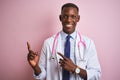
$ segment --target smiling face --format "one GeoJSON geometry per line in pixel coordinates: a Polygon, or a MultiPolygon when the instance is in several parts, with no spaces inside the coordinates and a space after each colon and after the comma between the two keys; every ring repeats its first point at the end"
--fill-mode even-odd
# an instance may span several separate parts
{"type": "Polygon", "coordinates": [[[62,28],[65,33],[70,34],[74,32],[76,27],[77,22],[79,21],[80,17],[78,14],[78,12],[76,8],[72,7],[64,7],[62,11],[60,16],[60,20],[62,23],[63,28],[62,28]]]}

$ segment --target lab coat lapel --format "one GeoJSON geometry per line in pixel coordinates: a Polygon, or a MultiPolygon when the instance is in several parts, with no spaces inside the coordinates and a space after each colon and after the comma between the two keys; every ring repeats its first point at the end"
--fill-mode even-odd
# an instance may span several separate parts
{"type": "Polygon", "coordinates": [[[62,46],[62,42],[61,39],[62,41],[60,33],[56,42],[56,52],[55,50],[57,60],[58,68],[60,80],[62,80],[62,69],[59,64],[59,59],[62,57],[56,53],[58,52],[64,55],[63,53],[64,53],[61,46],[62,46]]]}
{"type": "Polygon", "coordinates": [[[77,37],[76,41],[75,52],[76,60],[76,64],[79,65],[79,61],[82,59],[83,59],[84,50],[84,46],[83,45],[80,41],[81,38],[80,37],[82,36],[77,33],[77,37]],[[78,48],[78,46],[79,46],[79,47],[78,48]]]}
{"type": "Polygon", "coordinates": [[[80,42],[79,36],[77,33],[77,37],[75,47],[75,54],[76,64],[78,65],[79,54],[78,45],[79,40],[80,42]]]}
{"type": "Polygon", "coordinates": [[[86,45],[85,47],[83,40],[82,35],[80,35],[80,40],[81,38],[80,42],[81,41],[78,45],[79,45],[80,55],[80,59],[81,57],[80,61],[81,60],[85,59],[84,58],[85,53],[84,53],[86,45]]]}

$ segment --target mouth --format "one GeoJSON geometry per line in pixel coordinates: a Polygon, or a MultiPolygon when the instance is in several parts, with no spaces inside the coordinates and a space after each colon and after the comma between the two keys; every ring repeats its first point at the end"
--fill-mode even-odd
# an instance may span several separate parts
{"type": "Polygon", "coordinates": [[[74,25],[70,24],[65,24],[65,26],[68,28],[70,28],[74,25]]]}
{"type": "Polygon", "coordinates": [[[68,34],[72,33],[73,32],[75,27],[74,28],[74,24],[67,23],[63,25],[63,31],[68,34]]]}

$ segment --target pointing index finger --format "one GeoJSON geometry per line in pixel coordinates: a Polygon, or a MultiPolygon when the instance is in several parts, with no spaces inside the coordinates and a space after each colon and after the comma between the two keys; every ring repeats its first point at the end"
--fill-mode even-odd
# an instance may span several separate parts
{"type": "Polygon", "coordinates": [[[27,44],[28,51],[30,51],[30,45],[28,41],[27,44]]]}
{"type": "Polygon", "coordinates": [[[66,57],[62,54],[58,52],[57,51],[58,55],[59,55],[64,59],[66,60],[66,57]]]}

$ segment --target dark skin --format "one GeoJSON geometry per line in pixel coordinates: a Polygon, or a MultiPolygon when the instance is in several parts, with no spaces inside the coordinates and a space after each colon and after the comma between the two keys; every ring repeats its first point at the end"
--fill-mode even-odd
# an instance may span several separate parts
{"type": "Polygon", "coordinates": [[[63,9],[60,16],[59,17],[62,24],[63,28],[62,27],[63,31],[67,34],[70,34],[74,32],[76,27],[77,22],[80,20],[80,15],[79,17],[78,12],[76,8],[70,7],[65,7],[67,8],[63,8],[63,9]]]}
{"type": "MultiPolygon", "coordinates": [[[[63,9],[60,16],[59,17],[63,27],[62,29],[66,34],[70,34],[74,32],[76,27],[77,22],[80,20],[80,15],[79,17],[78,12],[76,8],[70,7],[67,7],[63,8],[63,9]]],[[[39,55],[37,53],[32,50],[31,51],[30,45],[27,41],[28,50],[29,54],[28,52],[28,61],[30,65],[33,69],[35,74],[38,75],[41,73],[41,70],[39,66],[38,65],[39,56],[38,58],[39,55]]],[[[75,73],[76,66],[77,68],[78,66],[72,62],[72,60],[66,57],[60,53],[57,54],[59,55],[64,59],[60,59],[60,62],[59,63],[62,68],[70,72],[75,73]]],[[[81,70],[79,74],[77,75],[79,75],[85,80],[87,79],[87,75],[86,70],[85,70],[81,68],[80,67],[79,65],[80,70],[81,70]]]]}
{"type": "Polygon", "coordinates": [[[33,51],[33,49],[32,51],[30,45],[27,41],[28,52],[29,52],[27,56],[27,59],[30,65],[33,69],[35,74],[38,75],[41,73],[41,70],[39,66],[38,65],[39,57],[38,53],[33,51]]]}

